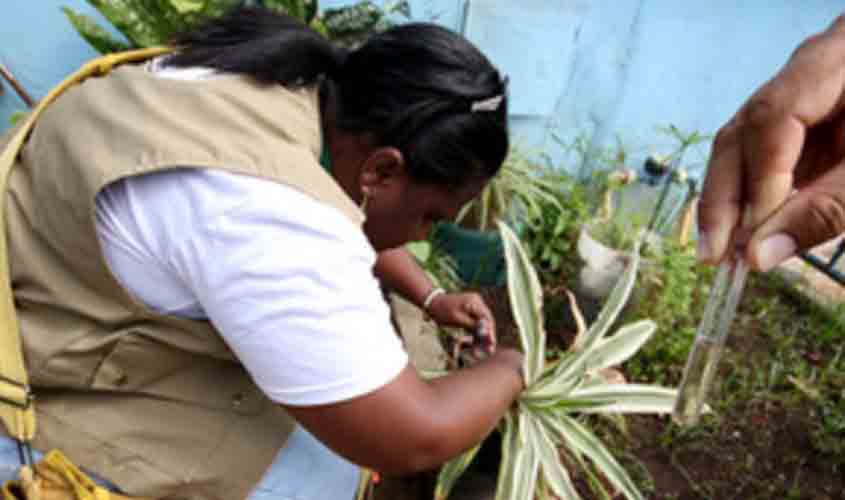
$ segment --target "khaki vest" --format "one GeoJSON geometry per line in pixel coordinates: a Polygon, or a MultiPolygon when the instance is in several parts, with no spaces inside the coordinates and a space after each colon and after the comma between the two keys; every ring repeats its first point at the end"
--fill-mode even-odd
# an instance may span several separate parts
{"type": "MultiPolygon", "coordinates": [[[[110,479],[127,493],[169,499],[244,499],[283,446],[294,425],[292,419],[263,396],[209,322],[158,316],[130,297],[109,272],[97,240],[94,223],[95,195],[106,185],[119,179],[176,166],[210,167],[260,177],[289,185],[341,210],[359,225],[364,220],[361,212],[317,162],[322,141],[315,90],[290,91],[279,86],[263,86],[237,76],[190,82],[157,78],[138,66],[120,66],[107,77],[90,79],[73,88],[47,109],[31,136],[10,179],[7,226],[13,286],[27,364],[37,400],[39,430],[34,445],[40,449],[60,448],[77,464],[110,479]]],[[[284,259],[284,252],[297,249],[267,248],[284,259]]]]}

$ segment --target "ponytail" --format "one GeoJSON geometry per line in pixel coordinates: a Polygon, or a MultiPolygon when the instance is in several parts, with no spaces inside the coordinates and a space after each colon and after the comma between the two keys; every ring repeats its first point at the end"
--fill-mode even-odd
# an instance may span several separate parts
{"type": "Polygon", "coordinates": [[[433,24],[415,23],[402,25],[372,36],[359,48],[351,52],[337,47],[296,19],[264,9],[241,7],[195,31],[175,38],[174,43],[180,50],[163,64],[178,67],[202,66],[222,72],[248,75],[262,83],[298,87],[326,83],[320,88],[334,95],[339,114],[337,123],[340,128],[350,132],[370,134],[378,144],[396,147],[404,154],[411,178],[418,182],[436,184],[449,188],[458,187],[473,179],[488,179],[498,172],[508,151],[507,102],[507,81],[481,52],[462,36],[433,24]]]}
{"type": "Polygon", "coordinates": [[[333,45],[321,35],[293,17],[274,13],[265,9],[249,7],[242,7],[191,32],[176,36],[170,43],[181,50],[166,60],[166,66],[177,67],[201,66],[214,69],[220,72],[248,75],[260,82],[295,87],[313,85],[321,75],[331,76],[339,72],[346,58],[347,50],[333,45]]]}

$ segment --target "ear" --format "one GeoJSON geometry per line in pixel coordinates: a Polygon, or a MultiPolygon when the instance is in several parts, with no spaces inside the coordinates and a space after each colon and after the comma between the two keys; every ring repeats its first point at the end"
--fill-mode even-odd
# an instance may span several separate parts
{"type": "Polygon", "coordinates": [[[403,155],[396,147],[383,147],[374,149],[364,162],[361,167],[359,175],[359,182],[362,192],[368,192],[372,195],[372,191],[382,187],[386,187],[396,182],[403,181],[406,175],[406,167],[403,155]]]}

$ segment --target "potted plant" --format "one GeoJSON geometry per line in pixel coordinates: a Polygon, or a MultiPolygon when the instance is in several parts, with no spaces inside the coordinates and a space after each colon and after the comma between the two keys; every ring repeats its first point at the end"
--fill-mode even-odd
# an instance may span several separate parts
{"type": "Polygon", "coordinates": [[[697,183],[689,178],[686,169],[681,166],[685,153],[692,147],[710,138],[695,131],[686,133],[672,125],[659,130],[679,143],[674,152],[665,157],[653,155],[646,158],[640,177],[627,169],[617,170],[608,174],[605,186],[602,206],[596,218],[583,225],[578,242],[578,252],[585,264],[580,273],[579,292],[589,297],[600,300],[607,296],[630,255],[634,242],[634,235],[638,234],[640,228],[646,228],[643,252],[646,256],[660,251],[662,238],[670,231],[679,215],[685,220],[687,239],[691,230],[693,202],[697,183]],[[614,208],[613,194],[622,192],[624,186],[626,196],[617,202],[621,208],[614,208]]]}

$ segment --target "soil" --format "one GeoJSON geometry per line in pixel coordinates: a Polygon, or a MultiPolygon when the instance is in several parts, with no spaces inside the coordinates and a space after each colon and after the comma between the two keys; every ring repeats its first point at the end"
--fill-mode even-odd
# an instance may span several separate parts
{"type": "MultiPolygon", "coordinates": [[[[622,432],[601,420],[590,421],[595,430],[634,479],[648,500],[845,500],[845,434],[833,435],[834,449],[821,451],[813,441],[820,419],[818,406],[809,399],[779,399],[779,395],[796,393],[793,387],[773,389],[773,394],[750,391],[735,394],[727,388],[717,387],[724,400],[714,403],[717,417],[707,417],[702,425],[687,430],[672,424],[668,416],[633,415],[626,418],[626,432],[622,432]]],[[[762,285],[760,281],[751,280],[745,296],[764,300],[775,296],[781,310],[776,317],[796,339],[811,338],[813,334],[800,318],[807,313],[807,301],[845,302],[845,287],[832,286],[828,278],[793,261],[784,266],[779,274],[787,279],[777,286],[762,285]]],[[[778,353],[772,333],[756,313],[741,305],[736,322],[743,335],[731,335],[719,378],[723,381],[740,376],[758,377],[770,367],[778,353]]],[[[498,436],[494,433],[485,443],[475,462],[458,483],[450,500],[494,500],[499,456],[498,436]]],[[[548,348],[566,349],[578,329],[569,309],[565,288],[552,286],[545,289],[548,348]]],[[[500,345],[517,347],[518,342],[505,288],[491,288],[479,290],[495,315],[500,345]]],[[[435,475],[429,474],[410,481],[386,482],[375,497],[379,500],[426,500],[431,499],[435,475]]],[[[601,305],[578,296],[578,303],[589,324],[601,305]]],[[[821,364],[835,353],[803,351],[797,355],[821,364]]],[[[576,476],[577,486],[585,500],[596,498],[576,476]]],[[[684,367],[671,367],[676,377],[684,367]]],[[[677,379],[665,385],[677,385],[677,379]]]]}
{"type": "MultiPolygon", "coordinates": [[[[627,417],[627,433],[623,436],[618,431],[609,429],[600,433],[649,499],[660,500],[722,500],[781,499],[836,500],[845,498],[845,455],[819,452],[810,439],[818,416],[812,404],[782,405],[770,400],[753,398],[720,407],[720,418],[703,429],[694,429],[686,434],[665,416],[636,415],[627,417]]],[[[751,358],[764,359],[771,354],[772,342],[755,322],[743,317],[741,311],[737,321],[744,324],[744,334],[730,337],[729,351],[751,358]]],[[[514,346],[518,344],[505,289],[486,289],[481,292],[495,314],[500,344],[514,346]]],[[[496,446],[486,446],[484,453],[487,466],[474,468],[470,474],[489,478],[485,487],[470,487],[467,496],[452,497],[470,500],[493,500],[491,480],[495,477],[496,446]]],[[[549,347],[565,348],[574,337],[576,326],[571,316],[559,315],[547,327],[549,347]]],[[[785,303],[794,303],[798,308],[802,300],[794,296],[795,289],[761,287],[747,291],[749,295],[783,294],[785,303]]],[[[563,303],[568,299],[561,288],[546,290],[546,296],[563,303]]],[[[586,488],[581,488],[585,499],[594,498],[586,488]]],[[[835,294],[843,293],[839,288],[830,288],[835,294]]]]}

